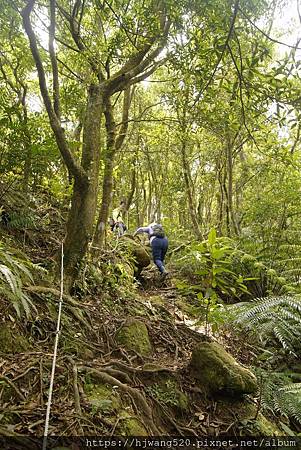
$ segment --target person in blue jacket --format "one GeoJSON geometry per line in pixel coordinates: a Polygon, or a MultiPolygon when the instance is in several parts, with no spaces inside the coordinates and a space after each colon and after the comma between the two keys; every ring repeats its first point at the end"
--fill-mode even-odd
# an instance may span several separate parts
{"type": "Polygon", "coordinates": [[[152,251],[153,260],[159,271],[164,280],[168,273],[165,268],[164,264],[164,260],[168,247],[168,240],[161,224],[153,223],[145,227],[139,227],[134,234],[134,236],[138,234],[144,233],[148,234],[152,251]]]}

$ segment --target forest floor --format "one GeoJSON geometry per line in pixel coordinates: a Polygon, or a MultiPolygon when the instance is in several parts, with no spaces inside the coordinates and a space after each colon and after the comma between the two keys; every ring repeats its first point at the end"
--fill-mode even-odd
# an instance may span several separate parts
{"type": "MultiPolygon", "coordinates": [[[[87,298],[80,306],[82,314],[78,316],[78,325],[70,324],[67,318],[63,322],[55,379],[50,426],[50,434],[61,435],[103,435],[122,434],[209,435],[216,436],[233,434],[240,435],[245,430],[244,415],[241,410],[253,412],[253,417],[247,415],[251,425],[256,425],[256,407],[253,399],[208,399],[190,375],[188,367],[192,349],[198,342],[202,342],[205,337],[185,324],[189,318],[176,306],[177,292],[171,285],[149,290],[141,290],[134,302],[114,301],[107,300],[95,307],[95,299],[87,298]],[[151,355],[142,355],[134,351],[128,351],[116,342],[116,333],[129,317],[135,317],[147,325],[153,349],[151,355]],[[125,401],[118,392],[125,393],[125,401]],[[97,392],[100,385],[104,392],[97,392]]],[[[49,322],[48,314],[42,306],[37,320],[25,323],[21,330],[13,326],[14,333],[20,332],[30,347],[25,351],[16,351],[12,347],[12,354],[0,352],[0,360],[2,388],[0,394],[2,398],[0,433],[6,435],[42,435],[45,421],[45,406],[51,367],[54,335],[53,325],[49,322]]],[[[245,363],[250,356],[245,345],[235,342],[224,335],[218,339],[228,350],[235,349],[235,356],[245,363]]],[[[37,295],[43,300],[48,295],[46,291],[37,295]]]]}
{"type": "MultiPolygon", "coordinates": [[[[187,314],[187,304],[173,284],[172,274],[164,284],[160,283],[153,269],[145,271],[144,281],[129,295],[120,296],[119,292],[88,294],[81,298],[64,296],[62,328],[60,336],[50,420],[49,435],[62,436],[86,436],[138,435],[217,436],[271,435],[279,433],[277,426],[259,412],[258,399],[251,396],[235,397],[211,396],[206,393],[191,374],[189,363],[193,349],[198,343],[216,340],[241,363],[248,366],[254,356],[253,347],[247,345],[243,336],[235,336],[226,330],[213,337],[204,335],[204,325],[193,325],[195,319],[187,314]],[[123,345],[120,341],[120,333],[126,323],[133,322],[145,325],[150,347],[147,352],[143,346],[139,352],[133,345],[123,345]]],[[[59,293],[53,286],[35,286],[27,287],[39,313],[33,318],[20,321],[11,317],[5,303],[0,334],[0,435],[15,439],[13,446],[4,448],[41,448],[32,438],[44,435],[45,414],[51,369],[59,293]]],[[[132,337],[136,343],[145,339],[141,330],[132,337]]]]}

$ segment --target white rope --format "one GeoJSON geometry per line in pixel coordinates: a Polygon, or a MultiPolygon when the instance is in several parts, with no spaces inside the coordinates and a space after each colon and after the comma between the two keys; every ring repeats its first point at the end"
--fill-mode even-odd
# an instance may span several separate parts
{"type": "Polygon", "coordinates": [[[63,267],[64,259],[64,252],[63,243],[62,241],[61,250],[61,270],[60,277],[61,275],[60,284],[60,290],[59,307],[57,323],[55,340],[53,357],[52,368],[50,383],[48,398],[46,414],[45,426],[44,431],[43,445],[42,450],[46,450],[50,415],[52,398],[54,379],[56,364],[58,344],[61,324],[61,318],[63,299],[63,285],[64,271],[63,267]]]}

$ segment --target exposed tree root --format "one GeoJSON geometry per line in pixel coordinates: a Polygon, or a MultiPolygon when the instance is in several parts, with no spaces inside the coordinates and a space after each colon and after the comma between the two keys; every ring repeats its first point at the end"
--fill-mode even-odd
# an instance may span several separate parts
{"type": "Polygon", "coordinates": [[[159,435],[161,434],[159,430],[155,424],[152,417],[152,411],[146,401],[144,397],[140,392],[133,388],[121,382],[107,373],[101,371],[87,366],[79,366],[77,370],[83,370],[93,374],[102,381],[109,384],[115,386],[119,386],[120,390],[128,394],[133,400],[135,404],[137,404],[139,412],[142,415],[144,424],[152,436],[153,435],[159,435]]]}
{"type": "Polygon", "coordinates": [[[15,384],[7,377],[3,375],[0,375],[0,380],[2,380],[4,381],[13,388],[19,397],[22,401],[26,401],[26,398],[24,396],[15,384]]]}
{"type": "Polygon", "coordinates": [[[72,364],[73,376],[73,384],[74,396],[75,408],[78,415],[80,416],[82,415],[80,399],[79,391],[78,386],[78,370],[76,365],[73,359],[69,356],[67,358],[70,362],[72,364]]]}
{"type": "MultiPolygon", "coordinates": [[[[66,306],[77,320],[88,329],[91,330],[92,328],[90,324],[83,318],[81,314],[78,310],[79,306],[78,302],[71,297],[71,296],[67,294],[63,294],[63,298],[66,302],[66,306]]],[[[60,296],[60,291],[54,288],[47,287],[43,286],[26,286],[28,287],[23,288],[32,293],[38,294],[49,293],[53,294],[55,297],[59,298],[60,296]]]]}

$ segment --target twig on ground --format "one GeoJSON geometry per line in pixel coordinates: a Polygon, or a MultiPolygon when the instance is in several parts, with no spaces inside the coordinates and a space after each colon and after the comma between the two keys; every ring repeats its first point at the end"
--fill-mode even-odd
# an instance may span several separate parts
{"type": "Polygon", "coordinates": [[[26,399],[25,397],[14,383],[7,377],[3,375],[0,375],[0,380],[2,380],[4,381],[13,388],[19,397],[22,401],[26,401],[26,399]]]}

